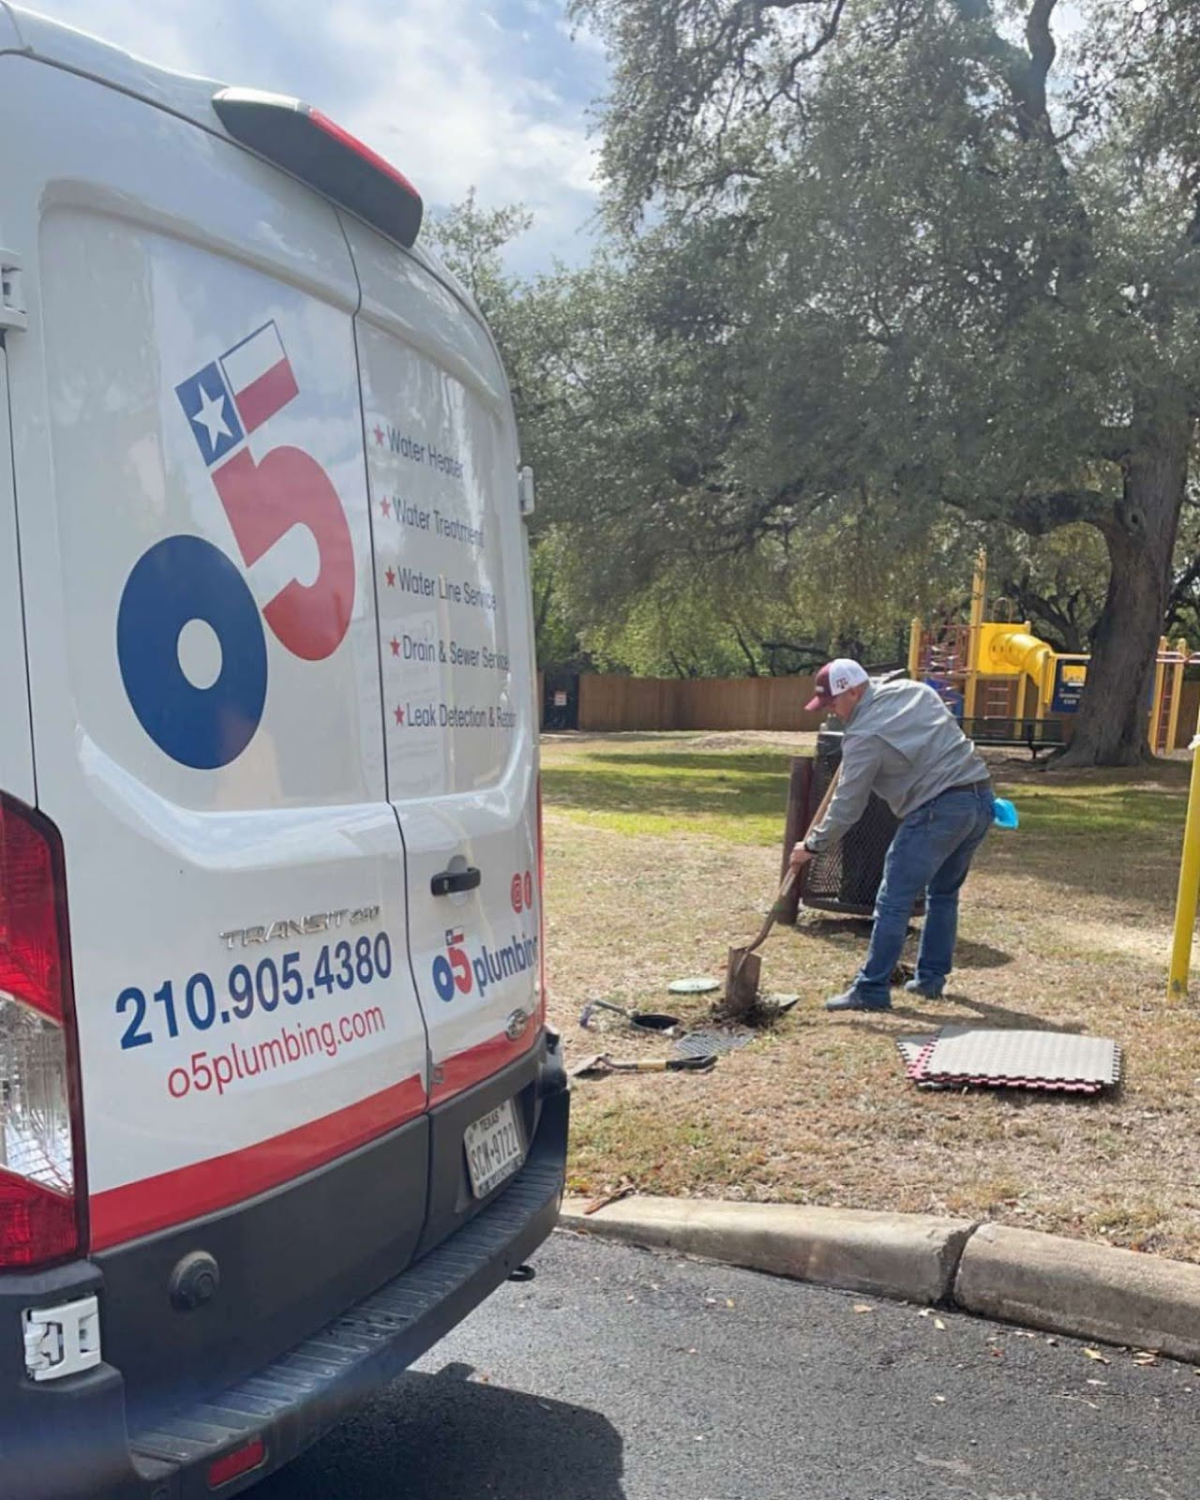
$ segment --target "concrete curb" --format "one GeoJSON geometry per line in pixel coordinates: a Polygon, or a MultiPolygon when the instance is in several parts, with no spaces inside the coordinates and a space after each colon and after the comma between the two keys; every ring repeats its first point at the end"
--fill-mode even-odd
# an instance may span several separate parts
{"type": "Polygon", "coordinates": [[[980,1315],[1096,1341],[1155,1351],[1200,1365],[1200,1266],[1001,1225],[923,1215],[719,1201],[632,1197],[585,1215],[586,1199],[566,1199],[560,1221],[562,1227],[652,1248],[665,1248],[784,1277],[925,1304],[949,1303],[980,1315]]]}
{"type": "Polygon", "coordinates": [[[668,1248],[781,1276],[923,1303],[939,1303],[949,1297],[962,1251],[974,1227],[971,1222],[929,1216],[780,1205],[637,1197],[617,1202],[587,1217],[582,1212],[586,1200],[566,1200],[560,1220],[564,1226],[648,1246],[668,1248]]]}
{"type": "Polygon", "coordinates": [[[955,1280],[953,1300],[968,1311],[1029,1326],[1142,1349],[1151,1349],[1194,1364],[1200,1361],[1200,1266],[990,1223],[979,1227],[966,1245],[955,1280]]]}

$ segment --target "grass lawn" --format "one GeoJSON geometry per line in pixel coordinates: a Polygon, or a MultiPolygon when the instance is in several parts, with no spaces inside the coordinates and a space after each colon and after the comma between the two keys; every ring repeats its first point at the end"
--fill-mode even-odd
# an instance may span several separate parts
{"type": "MultiPolygon", "coordinates": [[[[1163,995],[1189,766],[1177,760],[1134,772],[1049,773],[1000,752],[992,760],[996,784],[1020,807],[1021,830],[992,832],[964,892],[958,961],[944,1001],[898,1005],[893,1015],[828,1017],[819,1002],[849,982],[866,945],[865,923],[809,912],[795,929],[777,929],[764,949],[763,989],[801,993],[800,1005],[743,1052],[722,1058],[714,1074],[611,1077],[576,1085],[570,1190],[596,1194],[628,1181],[644,1192],[959,1213],[1200,1260],[1200,1005],[1168,1005],[1163,995]],[[921,1093],[903,1077],[894,1036],[963,1021],[988,1026],[1051,1027],[1111,1036],[1125,1051],[1125,1085],[1109,1099],[1052,1098],[1020,1093],[921,1093]]],[[[632,1036],[616,1016],[611,1030],[582,1032],[577,1017],[586,999],[598,997],[701,1019],[709,1001],[668,998],[668,981],[690,975],[723,976],[727,947],[754,935],[777,887],[789,758],[811,745],[811,736],[759,734],[547,736],[543,743],[551,1015],[566,1037],[568,1062],[602,1048],[620,1056],[661,1054],[665,1044],[632,1036]]]]}

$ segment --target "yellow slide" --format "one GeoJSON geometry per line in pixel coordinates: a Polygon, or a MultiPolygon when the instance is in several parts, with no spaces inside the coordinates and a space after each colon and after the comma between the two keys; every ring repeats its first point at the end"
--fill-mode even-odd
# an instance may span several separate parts
{"type": "Polygon", "coordinates": [[[986,674],[1007,675],[1014,672],[1026,674],[1036,685],[1041,705],[1048,707],[1053,696],[1056,654],[1049,645],[1022,627],[999,623],[983,624],[979,655],[979,671],[986,674]]]}

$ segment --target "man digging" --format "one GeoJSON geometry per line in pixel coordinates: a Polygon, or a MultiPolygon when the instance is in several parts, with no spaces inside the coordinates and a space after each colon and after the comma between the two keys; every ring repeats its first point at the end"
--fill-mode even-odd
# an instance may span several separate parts
{"type": "Polygon", "coordinates": [[[845,726],[839,784],[823,821],[793,850],[790,865],[796,870],[841,839],[859,820],[872,791],[886,801],[900,822],[887,853],[867,957],[849,989],[825,1002],[827,1010],[890,1010],[889,983],[903,948],[912,911],[923,890],[927,896],[915,977],[904,988],[929,1000],[941,997],[952,963],[956,937],[959,894],[975,852],[993,822],[994,800],[988,769],[932,687],[908,680],[873,683],[859,662],[840,657],[821,667],[807,712],[822,708],[836,715],[845,726]]]}

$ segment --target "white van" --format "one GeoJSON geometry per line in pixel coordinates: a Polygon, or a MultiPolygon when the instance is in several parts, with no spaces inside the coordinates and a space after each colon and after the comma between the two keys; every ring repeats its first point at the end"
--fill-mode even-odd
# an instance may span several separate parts
{"type": "Polygon", "coordinates": [[[18,1500],[167,1500],[237,1493],[296,1455],[367,1390],[403,1369],[515,1269],[553,1228],[562,1192],[569,1098],[557,1040],[545,1027],[534,665],[524,514],[531,506],[505,380],[489,334],[460,288],[416,243],[422,201],[400,174],[308,105],[160,71],[82,35],[0,2],[0,962],[0,1495],[18,1500]]]}

